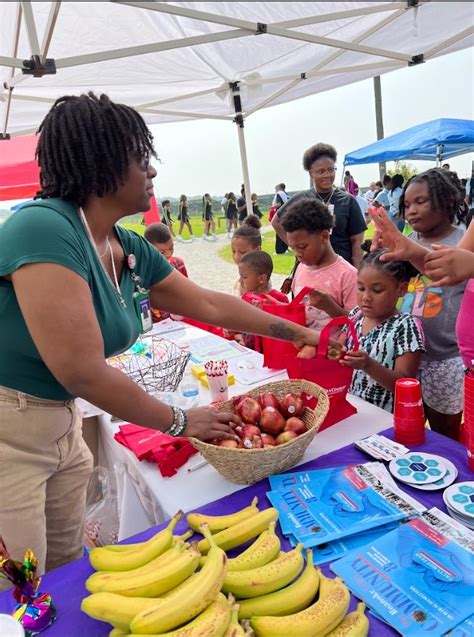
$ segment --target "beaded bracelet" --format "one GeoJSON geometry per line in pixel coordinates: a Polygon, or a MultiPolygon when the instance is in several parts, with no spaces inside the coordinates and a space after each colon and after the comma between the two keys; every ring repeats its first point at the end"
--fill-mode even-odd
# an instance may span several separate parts
{"type": "Polygon", "coordinates": [[[188,423],[187,420],[187,416],[186,412],[182,409],[177,407],[171,407],[173,414],[173,420],[171,425],[165,432],[166,434],[174,437],[178,437],[182,435],[186,428],[188,423]]]}

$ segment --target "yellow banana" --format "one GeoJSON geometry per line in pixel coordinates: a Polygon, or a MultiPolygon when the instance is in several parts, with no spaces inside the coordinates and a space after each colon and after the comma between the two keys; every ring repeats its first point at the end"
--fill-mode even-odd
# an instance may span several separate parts
{"type": "Polygon", "coordinates": [[[160,568],[130,576],[126,573],[121,577],[115,578],[103,583],[100,590],[106,592],[111,592],[130,597],[144,597],[155,598],[178,585],[185,580],[194,572],[198,565],[200,554],[196,546],[193,546],[179,555],[174,560],[169,562],[160,568]]]}
{"type": "Polygon", "coordinates": [[[180,510],[170,521],[167,527],[159,532],[147,541],[143,543],[136,548],[121,552],[112,551],[105,547],[100,547],[92,549],[89,556],[91,565],[97,570],[108,571],[125,571],[137,568],[149,562],[163,553],[170,548],[173,542],[173,529],[184,514],[180,510]]]}
{"type": "Polygon", "coordinates": [[[308,607],[315,598],[319,585],[319,569],[314,569],[312,552],[309,548],[307,551],[307,563],[305,568],[300,577],[290,585],[275,592],[255,598],[239,600],[239,619],[248,619],[254,616],[270,615],[277,616],[287,615],[298,612],[308,607]]]}
{"type": "MultiPolygon", "coordinates": [[[[145,542],[141,542],[137,543],[121,544],[107,545],[100,548],[114,552],[120,553],[135,549],[142,547],[145,542]]],[[[173,535],[172,545],[180,541],[184,542],[192,537],[194,533],[192,530],[188,529],[186,532],[180,535],[173,535]]]]}
{"type": "Polygon", "coordinates": [[[207,524],[211,533],[214,533],[230,527],[254,515],[259,511],[257,507],[258,499],[256,496],[252,501],[250,505],[232,514],[220,516],[213,516],[196,513],[191,513],[187,515],[187,521],[189,525],[193,530],[198,532],[201,525],[203,524],[207,524]]]}
{"type": "Polygon", "coordinates": [[[108,637],[126,637],[127,633],[120,629],[116,628],[115,628],[111,630],[108,637]]]}
{"type": "Polygon", "coordinates": [[[88,591],[92,593],[107,589],[102,587],[113,581],[126,578],[131,576],[144,575],[150,572],[155,572],[174,560],[186,549],[184,542],[179,541],[164,553],[143,566],[127,571],[96,571],[87,579],[85,584],[88,591]]]}
{"type": "Polygon", "coordinates": [[[109,623],[125,632],[129,632],[129,626],[134,617],[140,612],[146,609],[152,609],[158,605],[163,603],[162,600],[143,598],[127,598],[113,593],[99,592],[84,598],[81,604],[81,610],[85,613],[94,618],[109,623]]]}
{"type": "Polygon", "coordinates": [[[225,633],[224,637],[245,637],[247,633],[244,629],[239,623],[238,615],[239,613],[239,605],[235,603],[232,607],[232,611],[230,623],[225,633]]]}
{"type": "Polygon", "coordinates": [[[345,615],[349,606],[350,595],[349,591],[340,578],[330,580],[321,574],[320,593],[318,601],[302,611],[282,617],[274,616],[255,616],[251,618],[251,625],[257,637],[310,637],[324,637],[340,623],[345,615]]]}
{"type": "Polygon", "coordinates": [[[251,598],[267,594],[278,590],[286,586],[298,576],[304,564],[304,559],[302,555],[302,545],[298,544],[296,548],[273,561],[265,565],[258,568],[245,571],[236,571],[228,572],[225,578],[222,588],[224,593],[231,593],[238,598],[251,598]]]}
{"type": "Polygon", "coordinates": [[[365,613],[365,605],[362,601],[358,605],[356,610],[348,614],[338,626],[332,631],[326,637],[365,637],[368,635],[369,625],[369,621],[365,613]]]}
{"type": "MultiPolygon", "coordinates": [[[[270,522],[278,520],[278,511],[274,508],[267,508],[233,526],[219,532],[213,536],[215,543],[225,551],[229,549],[234,548],[256,537],[269,527],[270,522]]],[[[200,551],[204,554],[208,552],[210,545],[207,538],[200,541],[198,545],[200,551]]]]}
{"type": "Polygon", "coordinates": [[[257,568],[266,564],[278,557],[281,545],[280,540],[275,532],[276,521],[272,521],[267,530],[263,531],[252,545],[235,558],[229,559],[228,566],[228,571],[242,571],[257,568]]]}
{"type": "Polygon", "coordinates": [[[209,530],[203,526],[202,531],[210,543],[209,554],[205,564],[196,576],[188,579],[188,587],[182,587],[179,594],[170,596],[160,601],[160,605],[150,611],[139,612],[130,624],[131,633],[140,634],[156,634],[172,630],[181,625],[192,620],[204,610],[211,603],[215,600],[222,586],[227,570],[227,558],[224,551],[217,546],[209,530]]]}
{"type": "MultiPolygon", "coordinates": [[[[230,606],[224,595],[219,594],[216,600],[209,605],[205,610],[192,621],[171,632],[154,634],[153,637],[223,637],[229,623],[231,614],[230,606]]],[[[134,634],[127,637],[150,637],[147,635],[138,635],[134,634]]]]}

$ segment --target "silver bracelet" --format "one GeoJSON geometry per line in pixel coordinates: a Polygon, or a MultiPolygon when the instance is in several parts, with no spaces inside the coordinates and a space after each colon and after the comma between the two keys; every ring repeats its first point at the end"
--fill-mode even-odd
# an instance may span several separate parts
{"type": "Polygon", "coordinates": [[[175,437],[183,436],[182,435],[185,430],[187,426],[187,415],[185,411],[181,408],[172,406],[171,408],[173,412],[173,420],[171,425],[165,432],[166,434],[175,437]]]}

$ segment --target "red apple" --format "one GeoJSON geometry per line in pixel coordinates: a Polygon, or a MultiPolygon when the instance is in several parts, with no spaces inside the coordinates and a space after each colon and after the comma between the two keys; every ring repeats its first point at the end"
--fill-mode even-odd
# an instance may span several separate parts
{"type": "Polygon", "coordinates": [[[276,439],[276,443],[277,445],[281,445],[286,443],[294,439],[299,436],[293,431],[285,431],[279,435],[276,439]]]}
{"type": "Polygon", "coordinates": [[[259,403],[255,400],[249,397],[245,397],[238,405],[236,409],[237,413],[241,418],[243,422],[250,424],[257,424],[260,418],[262,411],[259,403]]]}
{"type": "Polygon", "coordinates": [[[230,439],[223,439],[225,440],[220,440],[215,443],[216,444],[221,447],[233,448],[237,448],[239,446],[238,445],[237,441],[230,439]]]}
{"type": "Polygon", "coordinates": [[[260,436],[261,432],[258,426],[252,424],[244,423],[243,425],[235,427],[234,431],[236,432],[240,439],[244,439],[245,437],[260,436]]]}
{"type": "Polygon", "coordinates": [[[272,447],[276,445],[275,437],[271,435],[266,433],[261,433],[261,438],[263,442],[264,447],[268,447],[272,446],[272,447]]]}
{"type": "Polygon", "coordinates": [[[239,447],[242,443],[242,447],[247,449],[262,448],[263,448],[263,443],[262,439],[260,435],[256,436],[255,435],[253,436],[245,436],[239,444],[239,447]]]}
{"type": "Polygon", "coordinates": [[[239,395],[232,397],[231,400],[233,406],[236,411],[237,407],[242,400],[247,396],[244,395],[239,395]]]}
{"type": "Polygon", "coordinates": [[[282,399],[281,404],[281,411],[285,418],[288,418],[292,416],[300,416],[303,411],[304,407],[303,401],[300,395],[289,393],[282,399]]]}
{"type": "Polygon", "coordinates": [[[273,407],[269,406],[264,408],[261,415],[259,424],[262,431],[269,434],[273,435],[277,435],[283,431],[285,424],[285,420],[279,411],[273,407]]]}
{"type": "Polygon", "coordinates": [[[307,428],[304,422],[299,418],[295,417],[291,417],[287,419],[285,426],[284,431],[294,431],[297,435],[301,435],[301,434],[306,432],[307,428]]]}
{"type": "Polygon", "coordinates": [[[263,408],[271,406],[278,410],[280,409],[280,404],[278,400],[275,395],[271,392],[266,392],[259,396],[258,400],[263,410],[263,408]]]}

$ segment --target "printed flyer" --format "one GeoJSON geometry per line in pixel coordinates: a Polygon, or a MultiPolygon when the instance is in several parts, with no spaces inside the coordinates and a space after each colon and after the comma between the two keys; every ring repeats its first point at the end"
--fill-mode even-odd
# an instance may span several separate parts
{"type": "Polygon", "coordinates": [[[291,535],[306,548],[314,547],[402,519],[415,517],[418,512],[409,501],[405,500],[400,493],[396,493],[383,484],[362,465],[342,469],[338,468],[322,472],[319,477],[306,483],[267,492],[268,499],[279,512],[282,531],[285,535],[291,535]]]}
{"type": "Polygon", "coordinates": [[[406,637],[428,635],[432,637],[441,636],[457,626],[455,634],[462,635],[467,626],[466,621],[472,614],[472,603],[474,591],[474,541],[470,532],[452,524],[434,509],[407,523],[345,556],[331,565],[331,569],[344,579],[349,588],[388,623],[406,637]]]}

